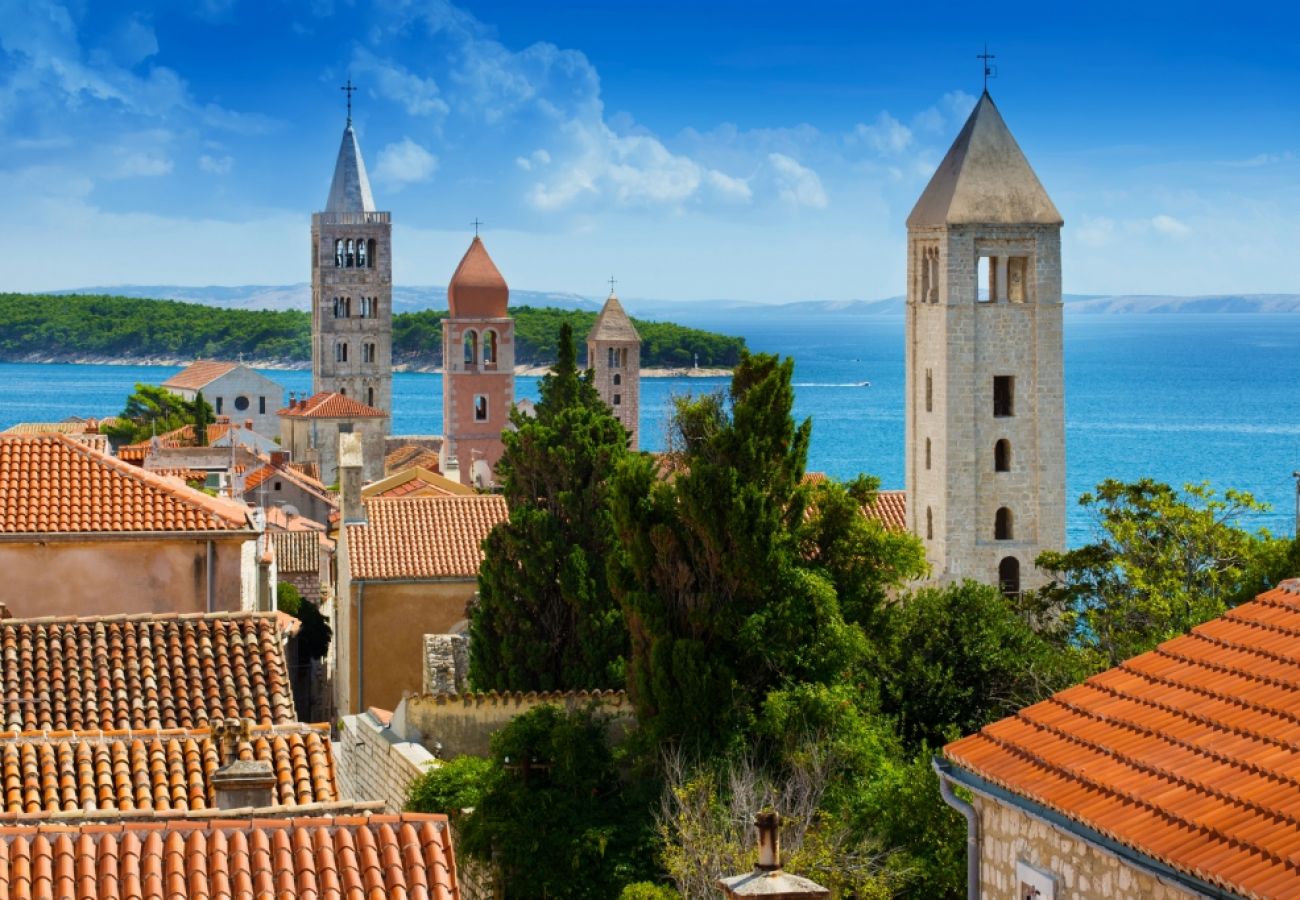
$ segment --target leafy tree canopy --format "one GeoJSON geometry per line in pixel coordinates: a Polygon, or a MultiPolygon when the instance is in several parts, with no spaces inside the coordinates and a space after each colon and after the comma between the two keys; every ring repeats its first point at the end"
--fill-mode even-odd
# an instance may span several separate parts
{"type": "Polygon", "coordinates": [[[136,443],[187,425],[213,422],[213,411],[200,394],[192,401],[187,401],[179,395],[157,386],[137,383],[134,392],[128,397],[124,408],[115,424],[103,426],[101,430],[115,443],[136,443]]]}

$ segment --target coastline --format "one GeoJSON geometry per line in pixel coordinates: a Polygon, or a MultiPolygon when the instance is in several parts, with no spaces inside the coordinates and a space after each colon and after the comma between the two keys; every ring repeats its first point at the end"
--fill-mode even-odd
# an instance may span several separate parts
{"type": "MultiPolygon", "coordinates": [[[[123,357],[117,356],[78,355],[65,357],[53,354],[29,354],[21,358],[1,360],[3,362],[19,364],[49,364],[181,367],[194,363],[193,359],[162,356],[123,357]]],[[[715,378],[730,377],[732,370],[728,368],[648,367],[640,369],[640,378],[715,378]]],[[[287,362],[283,360],[246,359],[239,361],[255,369],[274,371],[308,371],[311,367],[309,362],[287,362]]],[[[406,373],[441,374],[441,366],[406,363],[399,363],[392,366],[393,372],[406,373]]],[[[549,365],[516,365],[513,373],[518,376],[539,377],[549,372],[549,365]]]]}

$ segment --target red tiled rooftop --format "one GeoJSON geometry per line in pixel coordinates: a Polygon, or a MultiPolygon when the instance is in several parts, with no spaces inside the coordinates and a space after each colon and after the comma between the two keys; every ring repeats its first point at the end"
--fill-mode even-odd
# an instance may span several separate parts
{"type": "Polygon", "coordinates": [[[889,490],[887,491],[878,491],[874,500],[863,508],[864,515],[876,519],[889,530],[907,531],[906,491],[900,490],[889,490]]]}
{"type": "Polygon", "coordinates": [[[265,724],[286,723],[296,720],[277,613],[164,614],[74,618],[0,619],[0,695],[8,701],[3,706],[3,726],[10,731],[198,728],[215,718],[238,717],[265,724]]]}
{"type": "Polygon", "coordinates": [[[191,364],[162,383],[162,387],[175,390],[200,390],[216,379],[228,373],[237,367],[236,363],[211,360],[200,360],[191,364]]]}
{"type": "Polygon", "coordinates": [[[387,415],[383,411],[341,394],[330,392],[320,392],[307,399],[299,401],[277,412],[277,416],[299,418],[347,418],[382,417],[387,415]]]}
{"type": "Polygon", "coordinates": [[[366,500],[367,524],[348,526],[348,546],[352,578],[365,580],[446,577],[476,577],[483,557],[481,543],[494,526],[509,517],[505,501],[500,495],[471,495],[366,500]]]}
{"type": "Polygon", "coordinates": [[[15,900],[52,897],[156,900],[188,898],[301,897],[374,897],[389,900],[460,900],[450,828],[446,816],[426,814],[372,815],[277,818],[217,818],[199,821],[128,822],[108,824],[13,826],[0,828],[0,895],[15,900]]]}
{"type": "Polygon", "coordinates": [[[240,530],[249,528],[247,511],[241,504],[211,496],[99,452],[59,434],[35,437],[0,437],[0,534],[41,534],[87,532],[178,532],[240,530]]]}
{"type": "Polygon", "coordinates": [[[325,539],[319,531],[301,531],[268,531],[267,534],[274,547],[278,571],[283,574],[304,573],[314,574],[320,571],[321,542],[325,539]]]}
{"type": "Polygon", "coordinates": [[[945,747],[945,754],[953,763],[987,781],[1055,811],[1146,856],[1234,893],[1255,898],[1300,895],[1300,581],[1291,581],[1179,637],[945,747]]]}
{"type": "Polygon", "coordinates": [[[397,448],[387,453],[385,457],[384,470],[386,475],[391,475],[415,467],[423,468],[438,473],[440,464],[440,455],[437,450],[417,445],[408,444],[397,448]]]}

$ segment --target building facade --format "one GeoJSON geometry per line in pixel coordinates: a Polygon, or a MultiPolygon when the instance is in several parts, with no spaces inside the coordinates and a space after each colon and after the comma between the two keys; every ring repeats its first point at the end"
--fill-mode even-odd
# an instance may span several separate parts
{"type": "Polygon", "coordinates": [[[272,439],[278,432],[277,410],[283,405],[284,390],[281,385],[243,364],[210,360],[199,360],[164,381],[161,386],[192,402],[200,391],[217,417],[227,417],[234,425],[246,425],[258,434],[272,439]]]}
{"type": "Polygon", "coordinates": [[[1046,578],[1033,565],[1041,550],[1065,548],[1065,464],[1060,241],[1061,218],[986,91],[909,217],[906,331],[906,476],[909,526],[922,539],[937,579],[972,578],[1014,592],[1041,585],[1046,578]]]}
{"type": "Polygon", "coordinates": [[[587,364],[594,372],[594,384],[599,394],[630,435],[629,447],[633,450],[639,449],[639,383],[641,338],[616,295],[611,291],[587,340],[587,364]]]}
{"type": "Polygon", "coordinates": [[[392,418],[392,257],[390,212],[377,211],[350,116],[343,137],[325,210],[312,216],[312,342],[313,392],[339,393],[386,412],[392,418]]]}
{"type": "Polygon", "coordinates": [[[514,323],[508,312],[509,291],[506,282],[488,254],[480,238],[476,235],[448,286],[449,317],[443,322],[443,396],[444,440],[441,451],[440,470],[446,476],[467,484],[485,488],[494,485],[493,471],[504,450],[500,435],[509,423],[509,413],[514,401],[514,372],[515,356],[514,323]]]}

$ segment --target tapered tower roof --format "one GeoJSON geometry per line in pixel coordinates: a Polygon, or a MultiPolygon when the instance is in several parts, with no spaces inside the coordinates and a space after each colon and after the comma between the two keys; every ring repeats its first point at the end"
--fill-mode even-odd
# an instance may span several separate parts
{"type": "Polygon", "coordinates": [[[451,318],[506,318],[507,314],[509,290],[504,278],[491,259],[480,238],[476,235],[453,275],[448,287],[448,301],[451,318]]]}
{"type": "Polygon", "coordinates": [[[350,118],[343,134],[325,212],[372,212],[376,210],[366,170],[350,118]]]}
{"type": "Polygon", "coordinates": [[[587,339],[588,342],[598,341],[621,342],[640,342],[639,335],[616,295],[611,291],[587,339]]]}
{"type": "Polygon", "coordinates": [[[1063,220],[1009,130],[986,90],[906,221],[909,228],[964,224],[1038,224],[1061,225],[1063,220]]]}

